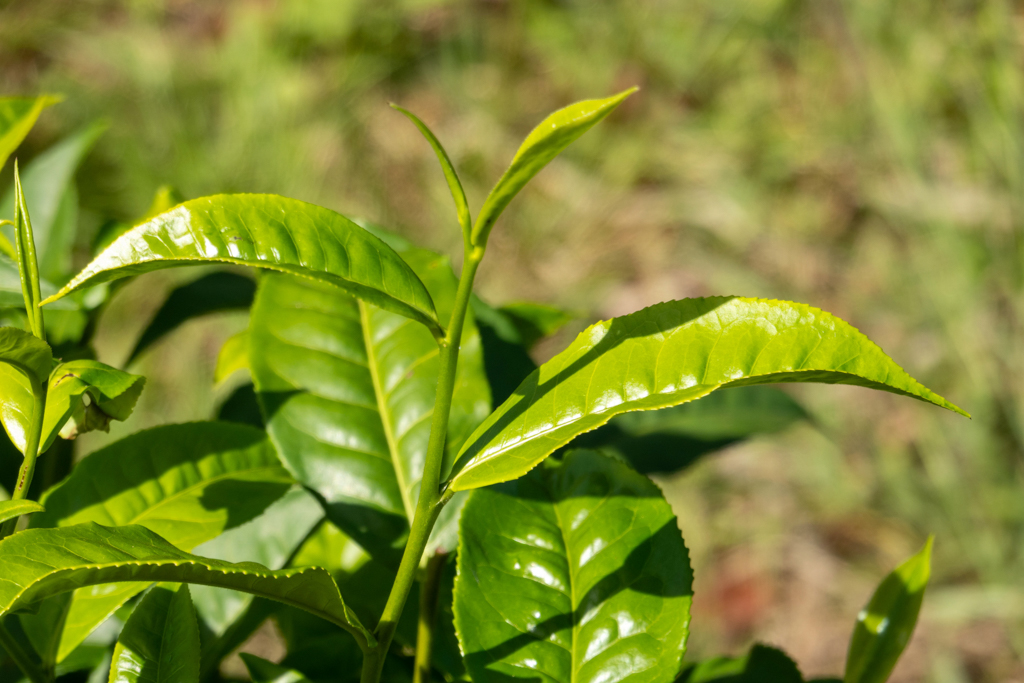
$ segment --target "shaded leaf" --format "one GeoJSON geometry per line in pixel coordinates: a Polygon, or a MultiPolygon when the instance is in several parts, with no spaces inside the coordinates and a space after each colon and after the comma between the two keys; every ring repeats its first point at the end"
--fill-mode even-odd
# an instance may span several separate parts
{"type": "Polygon", "coordinates": [[[242,590],[306,610],[347,630],[360,639],[373,643],[372,638],[345,605],[333,581],[325,570],[314,568],[272,571],[254,563],[234,564],[195,556],[178,549],[145,527],[135,525],[113,528],[91,523],[56,529],[29,529],[0,541],[0,562],[5,568],[5,582],[0,585],[0,615],[20,610],[42,599],[86,586],[125,581],[194,583],[242,590]]]}
{"type": "Polygon", "coordinates": [[[390,247],[340,214],[311,204],[272,195],[218,195],[185,202],[121,235],[51,300],[83,287],[177,265],[224,263],[261,267],[325,281],[377,306],[419,321],[438,333],[440,329],[431,298],[415,274],[390,247]]]}
{"type": "Polygon", "coordinates": [[[241,657],[246,666],[253,683],[311,683],[309,679],[297,671],[283,667],[251,654],[242,652],[241,657]]]}
{"type": "Polygon", "coordinates": [[[14,152],[31,130],[43,110],[48,107],[61,101],[62,97],[51,95],[44,95],[33,98],[25,97],[8,97],[0,98],[0,170],[4,166],[10,155],[14,152]]]}
{"type": "Polygon", "coordinates": [[[240,386],[231,393],[220,405],[217,412],[217,420],[246,424],[261,429],[266,429],[253,384],[248,383],[240,386]]]}
{"type": "Polygon", "coordinates": [[[188,586],[160,586],[153,588],[144,596],[127,621],[117,641],[112,660],[109,683],[198,683],[200,652],[199,632],[188,586]]]}
{"type": "Polygon", "coordinates": [[[485,245],[494,223],[515,195],[545,166],[569,145],[615,109],[619,104],[637,89],[632,88],[609,98],[581,101],[554,112],[538,125],[524,140],[508,168],[488,195],[474,225],[472,233],[472,244],[480,246],[485,245]]]}
{"type": "Polygon", "coordinates": [[[868,604],[858,616],[847,658],[844,683],[885,683],[913,633],[930,575],[930,565],[933,540],[930,536],[922,550],[901,564],[881,582],[868,604]]]}
{"type": "Polygon", "coordinates": [[[516,329],[519,339],[519,343],[527,348],[534,346],[538,341],[555,333],[574,318],[570,313],[549,305],[532,302],[517,302],[501,306],[499,311],[507,316],[516,329]]]}
{"type": "Polygon", "coordinates": [[[692,579],[687,551],[671,509],[654,483],[619,462],[589,451],[573,451],[560,463],[552,462],[520,480],[473,492],[462,519],[455,594],[455,622],[468,671],[475,682],[525,680],[551,683],[601,680],[604,675],[621,681],[631,672],[644,672],[635,680],[672,682],[678,674],[688,634],[692,579]]]}
{"type": "Polygon", "coordinates": [[[8,500],[0,501],[0,523],[25,515],[41,512],[46,508],[34,501],[26,499],[20,499],[18,500],[8,500]]]}
{"type": "Polygon", "coordinates": [[[485,370],[492,395],[492,405],[495,409],[512,396],[515,390],[537,367],[524,345],[519,331],[509,316],[490,306],[475,296],[471,298],[471,305],[480,333],[483,350],[485,370]]]}
{"type": "Polygon", "coordinates": [[[52,355],[50,347],[43,341],[37,337],[23,330],[12,327],[1,327],[0,332],[0,363],[11,365],[33,381],[40,385],[46,381],[49,376],[52,365],[52,355]]]}
{"type": "Polygon", "coordinates": [[[110,420],[124,421],[130,416],[145,384],[145,378],[116,369],[97,361],[82,359],[61,364],[54,369],[50,377],[43,428],[43,451],[49,446],[58,433],[65,439],[73,439],[82,434],[94,430],[109,431],[110,420]]]}
{"type": "Polygon", "coordinates": [[[218,354],[214,376],[214,383],[219,384],[236,372],[242,370],[248,370],[249,366],[248,349],[249,336],[248,329],[228,338],[222,346],[218,354]]]}
{"type": "Polygon", "coordinates": [[[234,310],[246,310],[251,306],[255,292],[256,285],[252,278],[237,273],[218,271],[206,275],[172,290],[141,335],[125,364],[130,363],[153,344],[189,320],[213,313],[234,310]]]}
{"type": "Polygon", "coordinates": [[[746,656],[739,658],[720,657],[686,667],[677,683],[803,683],[803,678],[796,664],[782,651],[772,647],[756,643],[746,656]]]}
{"type": "Polygon", "coordinates": [[[478,428],[463,447],[450,486],[455,490],[466,490],[519,477],[577,435],[595,429],[619,413],[669,407],[698,399],[721,387],[786,382],[810,382],[859,385],[909,396],[964,414],[961,410],[917,382],[854,327],[827,313],[802,304],[735,297],[714,297],[668,302],[591,326],[563,351],[538,369],[478,428]]]}

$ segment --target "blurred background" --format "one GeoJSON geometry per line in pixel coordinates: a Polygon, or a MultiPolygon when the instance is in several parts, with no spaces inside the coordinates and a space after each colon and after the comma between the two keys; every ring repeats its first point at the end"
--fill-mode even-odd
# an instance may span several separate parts
{"type": "MultiPolygon", "coordinates": [[[[533,125],[556,107],[638,85],[642,90],[554,162],[514,201],[494,232],[477,291],[493,304],[535,299],[574,311],[579,320],[535,349],[538,360],[551,356],[588,322],[675,298],[722,293],[793,299],[833,311],[864,331],[918,379],[975,415],[971,421],[904,398],[848,387],[795,387],[791,391],[813,418],[706,458],[681,475],[659,480],[679,517],[696,573],[691,659],[742,652],[755,640],[785,648],[807,676],[840,674],[854,618],[884,574],[936,534],[933,575],[918,630],[892,680],[943,683],[1024,682],[1024,118],[1023,7],[996,0],[88,0],[0,1],[0,94],[64,93],[65,102],[46,111],[18,154],[22,163],[99,119],[108,125],[77,172],[80,267],[99,228],[110,219],[130,221],[144,213],[159,185],[171,184],[186,198],[221,192],[270,192],[303,199],[376,222],[459,261],[461,241],[449,195],[429,146],[387,103],[395,100],[420,115],[445,143],[476,208],[533,125]]],[[[77,442],[80,453],[151,424],[207,418],[232,387],[213,388],[213,363],[223,340],[246,325],[244,314],[190,322],[130,366],[150,379],[135,417],[77,442]]],[[[120,366],[158,303],[184,274],[166,270],[120,289],[100,323],[95,343],[101,360],[120,366]]]]}

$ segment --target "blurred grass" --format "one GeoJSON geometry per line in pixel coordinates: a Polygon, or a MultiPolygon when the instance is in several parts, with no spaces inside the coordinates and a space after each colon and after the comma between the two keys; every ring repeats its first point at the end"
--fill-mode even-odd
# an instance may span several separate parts
{"type": "MultiPolygon", "coordinates": [[[[741,649],[752,638],[766,638],[790,651],[808,674],[839,673],[853,619],[877,580],[932,532],[937,536],[934,577],[918,634],[894,679],[943,682],[1024,680],[1024,404],[1024,92],[1021,6],[990,0],[702,0],[356,1],[50,0],[0,3],[0,93],[63,92],[69,99],[47,114],[19,154],[28,159],[77,126],[102,116],[112,124],[79,175],[82,245],[106,218],[130,219],[144,211],[156,186],[170,182],[188,196],[235,191],[272,192],[308,200],[387,225],[430,247],[458,256],[459,236],[450,199],[429,149],[410,125],[385,105],[392,99],[420,114],[447,145],[476,208],[531,126],[560,105],[638,84],[643,90],[555,162],[515,201],[495,231],[479,289],[494,302],[534,299],[609,317],[669,298],[729,293],[796,299],[833,311],[860,327],[919,379],[975,414],[970,422],[900,398],[840,386],[800,388],[818,424],[730,451],[665,484],[697,565],[694,656],[741,649]]],[[[206,418],[219,397],[209,386],[218,343],[245,322],[232,318],[190,325],[139,363],[151,380],[139,414],[111,436],[165,421],[206,418]]],[[[146,277],[122,291],[100,329],[101,359],[120,364],[163,290],[183,274],[146,277]]],[[[567,338],[540,347],[549,355],[567,338]]]]}

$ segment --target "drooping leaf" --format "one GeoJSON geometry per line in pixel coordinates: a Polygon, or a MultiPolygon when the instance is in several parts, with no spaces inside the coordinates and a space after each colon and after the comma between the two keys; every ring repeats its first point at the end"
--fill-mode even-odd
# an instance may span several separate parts
{"type": "Polygon", "coordinates": [[[796,401],[783,391],[769,386],[732,387],[714,392],[700,400],[656,411],[633,412],[620,415],[593,431],[579,436],[573,442],[575,447],[609,449],[627,459],[635,469],[644,474],[676,472],[693,464],[703,456],[759,434],[771,434],[782,430],[800,420],[807,419],[808,415],[796,401]]]}
{"type": "Polygon", "coordinates": [[[61,101],[62,97],[51,95],[43,95],[35,98],[23,97],[8,97],[0,98],[0,169],[2,169],[10,155],[15,151],[28,134],[44,109],[61,101]]]}
{"type": "MultiPolygon", "coordinates": [[[[95,452],[80,462],[67,479],[47,492],[42,501],[47,511],[32,518],[32,527],[67,526],[88,522],[117,526],[138,524],[153,530],[178,547],[188,550],[256,517],[285,493],[293,483],[263,432],[247,426],[227,423],[191,423],[163,426],[137,433],[95,452]]],[[[68,606],[57,661],[64,659],[82,640],[130,598],[146,588],[146,584],[132,583],[77,590],[68,606]]]]}
{"type": "Polygon", "coordinates": [[[644,672],[638,680],[671,683],[678,674],[687,641],[692,580],[688,554],[671,509],[654,483],[619,462],[590,451],[573,451],[560,463],[551,463],[520,479],[473,493],[462,518],[455,595],[455,623],[469,673],[475,682],[526,680],[552,683],[599,680],[605,675],[644,672]]]}
{"type": "Polygon", "coordinates": [[[573,319],[573,315],[561,309],[548,305],[532,302],[516,302],[502,306],[499,310],[508,317],[517,330],[519,337],[519,343],[527,348],[531,348],[540,340],[553,334],[573,319]]]}
{"type": "Polygon", "coordinates": [[[188,586],[159,585],[151,589],[142,599],[124,626],[114,650],[108,683],[199,683],[200,646],[198,626],[188,586]]]}
{"type": "Polygon", "coordinates": [[[930,575],[930,563],[933,540],[930,536],[922,550],[901,564],[881,582],[868,604],[858,616],[848,653],[843,683],[885,683],[913,633],[930,575]]]}
{"type": "MultiPolygon", "coordinates": [[[[323,508],[307,491],[296,486],[266,509],[263,514],[245,524],[227,531],[195,548],[195,553],[202,556],[232,562],[253,561],[272,569],[284,568],[299,546],[323,518],[323,508]]],[[[247,609],[252,600],[252,595],[201,586],[196,586],[193,591],[200,616],[213,633],[219,636],[247,609]]]]}
{"type": "Polygon", "coordinates": [[[41,512],[43,512],[45,508],[37,502],[26,499],[20,499],[16,500],[8,500],[0,501],[0,523],[25,515],[41,512]]]}
{"type": "Polygon", "coordinates": [[[440,142],[426,124],[415,115],[404,108],[395,104],[390,104],[393,108],[408,117],[419,130],[428,142],[437,156],[456,207],[458,220],[464,239],[468,245],[471,241],[471,233],[472,227],[470,213],[465,193],[454,167],[440,142]]]}
{"type": "Polygon", "coordinates": [[[237,273],[220,271],[208,274],[196,280],[172,290],[139,338],[126,363],[130,363],[153,344],[184,323],[194,318],[218,312],[234,310],[247,310],[252,304],[256,286],[252,278],[237,273]]]}
{"type": "Polygon", "coordinates": [[[519,477],[578,434],[595,429],[619,413],[669,407],[698,399],[721,387],[786,382],[810,382],[858,385],[916,398],[967,415],[963,411],[917,382],[854,327],[827,313],[803,304],[735,297],[714,297],[662,303],[629,315],[595,324],[583,332],[569,347],[539,368],[478,428],[462,448],[451,485],[456,490],[471,489],[519,477]]]}
{"type": "Polygon", "coordinates": [[[0,586],[0,616],[22,609],[40,600],[83,587],[116,582],[169,582],[192,583],[241,590],[306,610],[345,629],[364,642],[373,643],[373,639],[346,606],[334,582],[326,571],[318,568],[272,571],[254,563],[234,564],[195,556],[178,549],[145,527],[136,525],[110,528],[92,522],[58,529],[29,529],[0,541],[0,562],[5,568],[5,580],[0,586]]]}
{"type": "Polygon", "coordinates": [[[73,439],[82,434],[94,430],[109,431],[110,420],[124,421],[130,416],[145,384],[145,377],[125,372],[96,361],[81,359],[61,364],[54,369],[50,377],[43,428],[43,451],[49,446],[58,433],[65,439],[73,439]]]}
{"type": "Polygon", "coordinates": [[[738,658],[720,657],[704,661],[686,668],[676,683],[803,683],[803,677],[795,663],[781,650],[758,643],[745,656],[738,658]]]}
{"type": "Polygon", "coordinates": [[[219,352],[215,368],[214,379],[215,384],[219,384],[236,372],[242,370],[248,370],[249,366],[248,350],[249,336],[248,329],[229,337],[223,344],[219,352]]]}
{"type": "MultiPolygon", "coordinates": [[[[397,315],[373,307],[357,299],[338,296],[338,292],[317,282],[273,274],[262,278],[250,320],[249,361],[269,433],[284,461],[296,478],[326,499],[329,517],[374,554],[396,556],[415,509],[437,385],[438,347],[429,332],[397,315]]],[[[471,321],[464,332],[447,443],[450,456],[486,414],[490,402],[480,360],[479,337],[471,321]]],[[[442,318],[450,313],[457,284],[446,259],[430,252],[408,248],[402,254],[430,290],[442,318]]]]}
{"type": "Polygon", "coordinates": [[[251,654],[242,652],[241,656],[253,683],[312,683],[310,680],[296,670],[283,667],[251,654]]]}
{"type": "MultiPolygon", "coordinates": [[[[37,248],[39,271],[42,277],[55,282],[64,282],[70,274],[72,251],[77,225],[78,197],[72,180],[81,162],[106,128],[106,124],[98,123],[89,126],[57,143],[27,165],[21,177],[27,205],[30,214],[37,248]]],[[[8,190],[0,204],[0,217],[8,218],[14,215],[15,195],[13,190],[8,190]]]]}
{"type": "Polygon", "coordinates": [[[43,341],[37,337],[23,330],[12,327],[1,327],[0,332],[0,362],[12,366],[29,378],[40,385],[44,383],[49,376],[52,365],[52,355],[50,347],[43,341]]]}
{"type": "Polygon", "coordinates": [[[429,293],[406,263],[387,245],[340,214],[311,204],[272,195],[218,195],[185,202],[122,234],[50,301],[80,288],[176,265],[226,263],[261,267],[328,282],[374,305],[419,321],[439,334],[440,327],[429,293]]]}
{"type": "Polygon", "coordinates": [[[633,88],[608,98],[581,101],[554,112],[538,125],[524,140],[508,168],[488,195],[474,225],[472,233],[472,245],[485,246],[494,223],[512,199],[536,174],[562,151],[594,125],[611,113],[619,104],[637,89],[633,88]]]}

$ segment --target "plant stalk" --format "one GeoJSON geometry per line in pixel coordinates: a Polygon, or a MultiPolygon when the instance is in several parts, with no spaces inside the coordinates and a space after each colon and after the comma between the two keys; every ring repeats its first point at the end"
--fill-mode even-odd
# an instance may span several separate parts
{"type": "Polygon", "coordinates": [[[453,396],[460,345],[474,280],[484,253],[483,247],[474,247],[466,252],[453,311],[447,333],[439,343],[440,351],[439,376],[434,409],[419,497],[410,533],[392,589],[375,633],[377,645],[364,653],[361,683],[379,683],[385,657],[392,641],[400,616],[413,586],[418,568],[435,522],[445,502],[441,500],[440,481],[447,431],[453,396]]]}
{"type": "Polygon", "coordinates": [[[31,683],[50,683],[51,679],[41,667],[37,665],[2,623],[0,623],[0,643],[31,683]]]}
{"type": "Polygon", "coordinates": [[[443,553],[437,553],[428,560],[426,571],[420,594],[420,598],[414,674],[413,683],[429,683],[431,675],[435,625],[436,625],[439,593],[442,577],[447,561],[447,555],[443,553]]]}

